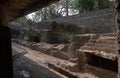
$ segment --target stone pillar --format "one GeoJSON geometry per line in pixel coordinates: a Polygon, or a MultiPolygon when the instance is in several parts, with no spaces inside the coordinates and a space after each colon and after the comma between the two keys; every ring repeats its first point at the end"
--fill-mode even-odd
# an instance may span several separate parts
{"type": "Polygon", "coordinates": [[[3,78],[9,78],[7,77],[12,78],[13,78],[13,74],[12,63],[12,57],[11,42],[10,29],[7,27],[3,27],[5,26],[0,25],[0,77],[3,78]]]}
{"type": "Polygon", "coordinates": [[[80,48],[82,46],[87,42],[88,42],[91,36],[90,34],[86,34],[82,35],[77,35],[72,37],[72,41],[68,49],[68,53],[70,57],[75,58],[78,56],[76,50],[80,48]]]}
{"type": "Polygon", "coordinates": [[[120,78],[120,0],[115,0],[115,4],[116,12],[116,20],[117,32],[117,37],[118,49],[118,53],[117,51],[118,57],[118,78],[120,78]]]}

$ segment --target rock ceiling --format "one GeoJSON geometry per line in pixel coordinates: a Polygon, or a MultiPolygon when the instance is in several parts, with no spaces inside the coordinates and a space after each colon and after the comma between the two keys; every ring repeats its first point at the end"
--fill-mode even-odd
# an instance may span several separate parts
{"type": "Polygon", "coordinates": [[[9,22],[14,20],[25,15],[38,10],[54,2],[60,1],[58,0],[0,0],[0,12],[1,10],[0,15],[0,23],[1,21],[2,25],[5,25],[9,23],[9,22]]]}

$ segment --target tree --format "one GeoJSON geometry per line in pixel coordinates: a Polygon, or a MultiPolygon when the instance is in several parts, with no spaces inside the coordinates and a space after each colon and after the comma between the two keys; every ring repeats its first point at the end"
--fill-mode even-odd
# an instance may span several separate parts
{"type": "Polygon", "coordinates": [[[69,16],[68,7],[68,3],[69,5],[68,0],[66,0],[66,16],[69,16]]]}
{"type": "Polygon", "coordinates": [[[27,22],[27,18],[25,17],[26,16],[22,17],[16,20],[15,22],[16,22],[22,25],[23,26],[28,26],[27,22]]]}
{"type": "Polygon", "coordinates": [[[79,11],[80,12],[86,12],[94,10],[95,2],[95,0],[77,0],[76,3],[76,7],[79,11]]]}
{"type": "MultiPolygon", "coordinates": [[[[61,16],[65,15],[65,11],[67,11],[67,16],[68,14],[68,6],[67,2],[65,7],[65,0],[61,1],[59,3],[55,4],[52,5],[44,8],[34,13],[32,17],[33,17],[33,21],[37,22],[45,20],[53,19],[59,17],[63,17],[61,16]],[[67,10],[64,9],[67,8],[67,10]]],[[[68,0],[66,0],[66,1],[67,1],[68,0]]]]}
{"type": "Polygon", "coordinates": [[[47,20],[45,19],[49,20],[60,17],[67,16],[74,14],[79,11],[77,11],[77,10],[72,7],[75,5],[75,1],[77,0],[60,0],[59,3],[53,4],[38,11],[34,13],[32,17],[33,17],[33,21],[38,22],[43,20],[47,20]]]}
{"type": "Polygon", "coordinates": [[[49,10],[49,19],[54,19],[55,18],[62,17],[62,15],[63,7],[62,7],[58,4],[54,5],[56,4],[52,5],[47,8],[49,8],[48,12],[49,10]]]}
{"type": "Polygon", "coordinates": [[[111,5],[109,5],[110,1],[108,0],[60,0],[59,3],[54,4],[50,6],[44,8],[38,11],[33,14],[33,21],[38,22],[44,20],[49,20],[60,17],[67,16],[80,13],[83,12],[87,12],[97,9],[102,9],[107,8],[111,5]]]}
{"type": "Polygon", "coordinates": [[[111,7],[110,6],[110,0],[96,0],[98,8],[99,9],[103,9],[111,7]]]}

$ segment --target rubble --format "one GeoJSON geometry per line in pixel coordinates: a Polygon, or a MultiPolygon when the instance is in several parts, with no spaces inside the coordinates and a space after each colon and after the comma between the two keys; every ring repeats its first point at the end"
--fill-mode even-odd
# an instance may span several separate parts
{"type": "MultiPolygon", "coordinates": [[[[104,74],[105,78],[117,78],[116,76],[118,69],[116,50],[117,49],[116,42],[116,36],[115,38],[114,34],[102,34],[104,35],[96,34],[86,34],[84,35],[78,35],[74,37],[71,44],[51,44],[42,42],[42,43],[31,42],[16,40],[15,42],[20,44],[33,50],[37,51],[38,53],[37,55],[35,54],[36,57],[40,55],[42,55],[43,56],[36,59],[38,59],[42,58],[42,60],[40,61],[45,62],[43,63],[52,69],[70,78],[104,78],[102,77],[104,74]],[[51,56],[55,57],[57,58],[51,61],[50,62],[50,58],[48,57],[45,58],[43,57],[46,57],[41,53],[51,56]],[[70,62],[64,62],[56,61],[56,59],[65,60],[70,62]],[[71,53],[74,54],[75,57],[72,57],[69,52],[73,52],[71,53]],[[72,63],[74,64],[71,64],[72,63]],[[81,74],[82,73],[84,74],[81,74]],[[97,76],[94,76],[95,75],[97,76]]],[[[34,54],[34,51],[31,53],[34,54]]],[[[34,57],[32,56],[31,56],[32,58],[34,57]]]]}
{"type": "Polygon", "coordinates": [[[94,54],[101,57],[112,60],[116,60],[117,55],[116,57],[117,44],[116,41],[117,43],[116,38],[117,37],[113,37],[108,34],[108,36],[106,35],[107,36],[103,35],[104,36],[100,35],[98,38],[89,40],[89,42],[88,42],[83,46],[79,49],[76,51],[80,52],[84,52],[87,53],[85,52],[89,53],[94,54]]]}
{"type": "Polygon", "coordinates": [[[81,47],[77,50],[78,60],[78,65],[81,67],[79,68],[83,68],[83,70],[96,75],[100,77],[100,78],[104,78],[102,76],[103,74],[105,78],[118,78],[114,75],[116,75],[118,71],[118,62],[116,50],[117,50],[117,46],[115,34],[105,34],[101,35],[96,36],[98,37],[92,38],[86,43],[85,44],[85,45],[81,47]],[[110,74],[111,74],[111,76],[109,75],[110,74]],[[108,73],[109,72],[109,74],[108,73]]]}

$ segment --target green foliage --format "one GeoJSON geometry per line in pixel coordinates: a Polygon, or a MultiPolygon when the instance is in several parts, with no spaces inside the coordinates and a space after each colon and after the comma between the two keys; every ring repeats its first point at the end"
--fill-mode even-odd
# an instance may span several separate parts
{"type": "Polygon", "coordinates": [[[40,21],[53,19],[59,17],[63,16],[62,15],[61,13],[57,11],[57,6],[55,5],[51,5],[53,6],[46,7],[36,12],[35,11],[35,15],[34,13],[32,17],[34,18],[32,20],[35,22],[39,22],[40,21]]]}
{"type": "Polygon", "coordinates": [[[24,27],[24,26],[28,26],[27,21],[27,19],[24,15],[24,17],[22,17],[16,20],[15,22],[19,23],[20,24],[24,27]]]}
{"type": "Polygon", "coordinates": [[[110,6],[110,1],[108,0],[97,0],[98,8],[99,9],[103,9],[111,7],[110,6]]]}
{"type": "Polygon", "coordinates": [[[35,13],[32,17],[33,17],[33,21],[37,22],[42,20],[46,20],[48,16],[48,12],[47,8],[44,8],[36,12],[35,13]]]}
{"type": "Polygon", "coordinates": [[[75,7],[74,8],[78,10],[80,11],[78,12],[86,12],[91,11],[97,9],[101,9],[110,8],[108,7],[113,6],[112,2],[109,0],[77,0],[75,6],[74,4],[75,7]]]}
{"type": "Polygon", "coordinates": [[[80,11],[78,12],[82,12],[87,11],[85,12],[92,11],[94,8],[95,4],[95,0],[77,0],[76,4],[76,8],[80,11]]]}
{"type": "Polygon", "coordinates": [[[60,17],[65,16],[76,14],[83,12],[87,12],[98,9],[101,9],[110,8],[108,7],[113,6],[112,2],[109,0],[60,0],[60,2],[44,8],[36,12],[35,13],[33,16],[33,21],[38,22],[44,20],[49,20],[60,17]]]}

